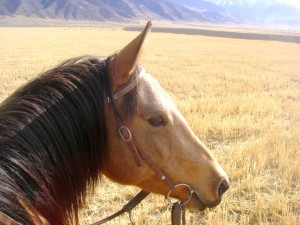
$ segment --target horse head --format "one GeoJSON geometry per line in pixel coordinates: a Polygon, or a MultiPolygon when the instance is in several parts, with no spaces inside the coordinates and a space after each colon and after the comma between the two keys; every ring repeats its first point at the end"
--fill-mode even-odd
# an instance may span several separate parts
{"type": "Polygon", "coordinates": [[[186,201],[187,193],[184,185],[169,192],[178,184],[187,184],[193,191],[189,205],[203,210],[207,207],[214,207],[220,203],[222,195],[230,187],[227,175],[214,158],[208,149],[194,133],[182,115],[167,94],[154,77],[147,73],[139,64],[144,43],[151,29],[151,23],[148,23],[144,31],[124,48],[112,57],[109,63],[109,72],[112,84],[113,98],[107,106],[107,124],[109,136],[109,156],[103,171],[106,176],[119,183],[139,186],[145,191],[168,195],[168,193],[182,201],[186,201]],[[121,131],[120,125],[125,129],[130,139],[134,136],[133,151],[121,131]],[[122,119],[122,125],[117,121],[122,119]],[[155,171],[157,167],[160,172],[155,171]]]}

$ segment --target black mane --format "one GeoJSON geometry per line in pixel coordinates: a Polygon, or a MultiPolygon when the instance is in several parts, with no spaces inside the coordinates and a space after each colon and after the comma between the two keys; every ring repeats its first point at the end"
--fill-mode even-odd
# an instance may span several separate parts
{"type": "Polygon", "coordinates": [[[78,209],[82,204],[85,198],[86,192],[88,186],[94,187],[100,176],[100,172],[107,154],[108,144],[105,117],[105,101],[110,88],[110,84],[107,66],[105,61],[100,61],[93,57],[79,57],[67,61],[55,68],[41,75],[36,79],[19,89],[0,105],[0,211],[23,224],[33,224],[30,213],[39,213],[51,224],[59,225],[73,223],[78,223],[78,209]]]}

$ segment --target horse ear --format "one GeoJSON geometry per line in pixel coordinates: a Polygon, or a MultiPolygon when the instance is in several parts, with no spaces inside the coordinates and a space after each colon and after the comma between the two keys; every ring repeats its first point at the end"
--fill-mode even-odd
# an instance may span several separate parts
{"type": "Polygon", "coordinates": [[[119,86],[127,82],[130,78],[136,66],[136,64],[140,57],[142,52],[142,47],[145,40],[151,29],[151,22],[149,21],[141,34],[140,34],[125,47],[114,57],[110,63],[109,67],[110,73],[112,77],[113,89],[114,90],[119,86]]]}

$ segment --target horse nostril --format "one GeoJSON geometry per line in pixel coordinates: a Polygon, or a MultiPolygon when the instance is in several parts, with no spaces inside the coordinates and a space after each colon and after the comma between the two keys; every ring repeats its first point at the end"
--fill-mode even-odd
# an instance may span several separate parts
{"type": "Polygon", "coordinates": [[[220,198],[228,189],[229,187],[229,184],[227,180],[225,178],[221,183],[218,189],[218,194],[220,198]]]}

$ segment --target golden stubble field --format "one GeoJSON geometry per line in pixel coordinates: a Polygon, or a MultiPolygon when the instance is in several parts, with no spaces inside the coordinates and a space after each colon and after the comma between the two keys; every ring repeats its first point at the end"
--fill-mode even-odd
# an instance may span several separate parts
{"type": "MultiPolygon", "coordinates": [[[[296,44],[266,41],[259,41],[160,33],[152,33],[148,42],[142,62],[145,68],[159,80],[162,85],[169,93],[195,132],[210,148],[231,179],[231,188],[225,195],[222,203],[217,208],[199,212],[187,212],[187,224],[207,224],[216,225],[239,224],[243,225],[254,224],[278,224],[295,225],[300,224],[300,78],[300,45],[296,44]]],[[[119,49],[138,34],[134,32],[127,32],[117,28],[62,28],[0,28],[0,103],[18,87],[34,77],[39,73],[52,67],[62,60],[75,56],[89,54],[103,58],[119,49]]],[[[138,188],[121,186],[104,179],[97,189],[95,195],[89,197],[87,205],[81,212],[81,224],[89,224],[117,210],[137,192],[138,188]]],[[[133,220],[138,224],[170,224],[170,215],[163,202],[164,196],[151,195],[133,211],[133,220]]],[[[129,224],[128,216],[126,215],[107,224],[129,224]]]]}

